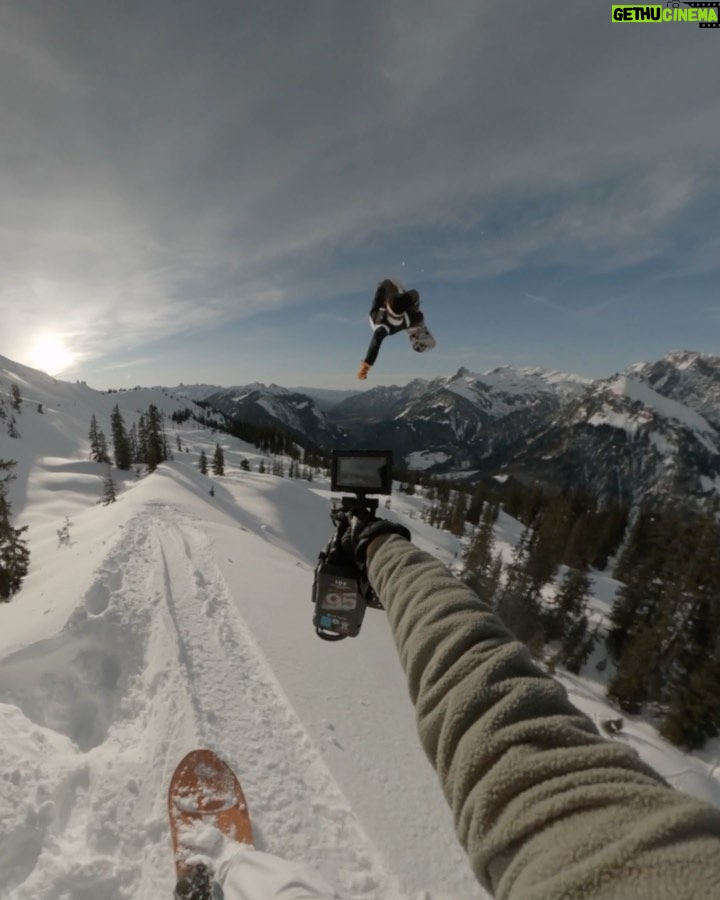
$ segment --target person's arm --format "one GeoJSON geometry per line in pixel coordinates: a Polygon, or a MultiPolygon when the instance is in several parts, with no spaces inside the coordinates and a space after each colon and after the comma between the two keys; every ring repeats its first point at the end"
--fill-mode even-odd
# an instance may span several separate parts
{"type": "Polygon", "coordinates": [[[369,579],[384,605],[416,709],[420,740],[437,773],[454,817],[457,834],[481,883],[500,900],[696,900],[720,896],[720,811],[673,789],[626,745],[602,739],[589,719],[571,704],[563,687],[534,664],[527,649],[475,593],[452,576],[440,562],[395,533],[375,538],[367,547],[369,579]]]}

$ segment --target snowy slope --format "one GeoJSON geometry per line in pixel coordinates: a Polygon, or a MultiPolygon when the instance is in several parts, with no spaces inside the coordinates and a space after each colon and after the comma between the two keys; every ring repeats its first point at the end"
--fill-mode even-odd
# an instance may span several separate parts
{"type": "MultiPolygon", "coordinates": [[[[259,455],[243,442],[186,423],[168,431],[172,449],[179,434],[184,449],[151,476],[118,478],[119,502],[98,507],[100,467],[87,463],[87,424],[93,411],[100,421],[117,401],[129,411],[153,402],[169,411],[178,401],[164,393],[101,395],[81,385],[64,385],[25,372],[24,395],[41,398],[48,411],[41,415],[27,402],[18,420],[21,439],[0,438],[0,458],[18,458],[24,475],[13,490],[18,522],[30,524],[31,570],[20,593],[0,609],[0,897],[12,900],[154,900],[172,895],[173,871],[166,820],[165,793],[173,766],[190,749],[202,745],[214,748],[236,769],[245,787],[260,848],[313,865],[347,898],[409,897],[424,889],[434,897],[483,898],[455,838],[448,809],[416,738],[414,714],[383,614],[369,609],[359,638],[326,645],[313,634],[310,594],[314,562],[330,531],[328,484],[318,477],[311,484],[257,473],[259,455]],[[200,449],[209,454],[219,439],[225,451],[226,477],[209,479],[196,469],[200,449]],[[72,521],[70,546],[59,546],[56,532],[68,514],[72,521]],[[253,471],[238,468],[246,457],[253,471]]],[[[673,782],[720,805],[720,789],[711,744],[702,758],[679,754],[641,721],[629,723],[623,736],[673,782]]],[[[460,549],[458,540],[419,521],[422,498],[395,495],[385,515],[406,521],[419,544],[452,566],[460,549]]],[[[616,715],[602,700],[602,684],[591,679],[565,678],[573,699],[593,716],[616,715]]],[[[503,514],[498,523],[498,539],[506,555],[518,537],[518,524],[503,514]]],[[[596,616],[606,611],[614,585],[598,580],[596,616]]],[[[8,374],[0,371],[0,389],[8,390],[8,374]]]]}

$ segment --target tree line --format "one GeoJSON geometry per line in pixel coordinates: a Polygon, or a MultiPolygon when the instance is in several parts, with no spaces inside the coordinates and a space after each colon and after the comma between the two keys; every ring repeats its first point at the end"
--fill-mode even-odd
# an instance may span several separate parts
{"type": "Polygon", "coordinates": [[[678,746],[695,749],[720,733],[720,526],[716,509],[705,513],[676,506],[648,506],[633,510],[612,506],[600,507],[585,493],[548,494],[535,487],[506,494],[502,501],[482,488],[474,494],[446,487],[434,487],[435,499],[425,513],[427,519],[458,533],[472,520],[472,534],[465,557],[464,579],[491,604],[516,635],[547,661],[578,673],[596,646],[602,645],[615,668],[607,688],[608,697],[626,713],[650,715],[666,738],[678,746]],[[609,629],[591,628],[588,613],[592,581],[590,570],[608,571],[620,584],[611,610],[609,629]],[[493,526],[500,508],[526,525],[511,560],[504,562],[496,551],[493,526]]]}
{"type": "Polygon", "coordinates": [[[720,732],[720,527],[715,513],[701,514],[675,508],[641,508],[613,575],[623,583],[613,604],[607,646],[617,668],[608,688],[609,695],[628,713],[651,712],[659,721],[661,733],[675,744],[695,748],[720,732]]]}

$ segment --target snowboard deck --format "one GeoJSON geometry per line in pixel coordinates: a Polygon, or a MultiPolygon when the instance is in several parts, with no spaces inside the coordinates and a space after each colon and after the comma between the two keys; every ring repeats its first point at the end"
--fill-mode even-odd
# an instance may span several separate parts
{"type": "Polygon", "coordinates": [[[186,837],[198,823],[211,825],[230,839],[253,846],[254,842],[251,821],[241,785],[232,769],[212,751],[207,749],[197,749],[187,754],[177,766],[171,780],[168,792],[168,811],[175,866],[178,880],[189,874],[192,867],[186,860],[196,851],[186,842],[186,837]]]}
{"type": "Polygon", "coordinates": [[[424,352],[433,348],[436,346],[436,340],[425,325],[421,325],[407,329],[408,336],[412,347],[416,352],[424,352]]]}

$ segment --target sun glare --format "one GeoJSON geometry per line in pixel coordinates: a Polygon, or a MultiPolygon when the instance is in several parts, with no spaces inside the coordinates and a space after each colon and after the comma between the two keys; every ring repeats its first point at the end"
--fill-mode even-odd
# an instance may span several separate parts
{"type": "Polygon", "coordinates": [[[57,375],[69,367],[75,360],[75,355],[68,350],[60,336],[56,334],[44,334],[35,340],[30,356],[30,365],[45,372],[50,375],[57,375]]]}

